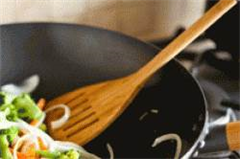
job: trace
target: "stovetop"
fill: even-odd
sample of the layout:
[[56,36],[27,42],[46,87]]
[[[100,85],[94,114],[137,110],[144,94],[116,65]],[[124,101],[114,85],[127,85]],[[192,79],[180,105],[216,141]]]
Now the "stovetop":
[[[219,126],[222,126],[230,122],[235,121],[240,119],[239,104],[239,80],[231,79],[226,75],[222,72],[206,64],[203,64],[197,68],[198,72],[194,75],[200,83],[200,84],[203,89],[208,104],[209,120],[209,130]],[[240,152],[233,152],[226,150],[220,150],[216,148],[208,148],[209,149],[202,151],[199,149],[200,151],[198,155],[195,156],[198,158],[235,158],[240,159]],[[207,137],[204,141],[209,147],[208,143],[214,143],[209,139],[213,136],[217,136],[216,133],[212,133],[211,137]],[[211,146],[215,146],[213,145],[211,144]]]
[[[202,36],[193,43],[182,52],[177,58],[192,74],[199,82],[204,92],[208,104],[209,120],[208,125],[210,130],[216,126],[224,125],[230,122],[235,121],[240,119],[240,109],[239,100],[240,95],[239,90],[240,90],[239,71],[239,59],[235,60],[230,52],[224,51],[219,50],[216,43],[212,39]],[[240,152],[234,152],[226,150],[221,150],[214,148],[210,148],[204,149],[205,146],[209,146],[210,141],[207,137],[202,143],[202,145],[196,152],[192,158],[240,158]],[[161,48],[163,48],[175,37],[183,31],[183,29],[179,29],[174,36],[164,40],[157,41],[151,42]]]

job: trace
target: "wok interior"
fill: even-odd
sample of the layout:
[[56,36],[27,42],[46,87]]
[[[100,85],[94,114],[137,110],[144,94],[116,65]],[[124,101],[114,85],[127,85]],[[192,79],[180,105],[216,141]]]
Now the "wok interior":
[[[117,158],[174,158],[176,144],[173,142],[169,142],[163,143],[155,148],[150,147],[154,141],[154,139],[164,134],[171,133],[179,134],[183,141],[183,147],[182,154],[187,152],[199,135],[201,131],[204,119],[204,111],[199,115],[199,108],[198,104],[200,104],[202,100],[192,95],[196,92],[193,88],[188,88],[189,84],[188,83],[192,81],[189,76],[183,74],[174,68],[177,68],[173,62],[162,70],[160,81],[153,86],[143,89],[123,115],[106,131],[100,136],[87,145],[87,148],[103,157],[108,158],[109,154],[106,150],[106,143],[111,144]],[[138,120],[145,112],[149,113],[142,120]],[[152,109],[158,110],[158,113],[150,113]],[[184,78],[179,82],[179,77]]]
[[[38,74],[41,79],[40,87],[32,94],[36,99],[40,97],[45,97],[49,99],[62,94],[75,88],[109,79],[112,79],[126,75],[134,71],[151,59],[158,50],[151,46],[120,34],[84,26],[48,24],[18,24],[18,25],[1,26],[1,39],[3,39],[1,46],[1,70],[0,74],[1,80],[1,84],[10,83],[16,83],[33,74]],[[174,143],[165,143],[153,149],[151,146],[155,138],[166,133],[178,133],[183,140],[183,149],[182,154],[186,153],[199,136],[202,129],[205,116],[204,100],[198,86],[192,77],[176,62],[171,62],[154,77],[155,83],[143,89],[130,106],[117,121],[98,137],[85,146],[89,151],[95,153],[101,157],[105,158],[109,157],[106,147],[106,143],[110,143],[115,153],[116,158],[168,158],[173,157],[175,151],[175,147]],[[160,110],[158,114],[149,114],[141,121],[138,120],[145,112],[149,112],[152,109]]]

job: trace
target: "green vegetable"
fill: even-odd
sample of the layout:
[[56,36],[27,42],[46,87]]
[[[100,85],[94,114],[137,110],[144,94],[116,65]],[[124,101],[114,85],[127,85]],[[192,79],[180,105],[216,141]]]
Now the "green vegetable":
[[53,152],[47,151],[43,151],[39,150],[41,151],[36,151],[36,153],[40,155],[40,156],[44,158],[55,159],[78,159],[80,158],[80,154],[79,152],[74,150],[70,150],[66,152],[62,153],[57,151]]
[[73,150],[70,150],[64,153],[63,152],[59,158],[60,159],[79,159],[80,157],[80,153],[78,151],[71,149]]
[[41,118],[42,114],[42,112],[28,94],[23,94],[19,96],[14,99],[12,103],[16,108],[18,112],[18,117],[22,119],[26,119],[30,120],[37,119]]
[[0,105],[4,104],[5,102],[3,94],[2,96],[0,92]]
[[11,159],[13,158],[11,153],[9,149],[9,143],[7,137],[7,135],[0,135],[0,157],[4,159]]
[[0,107],[0,111],[4,111],[8,109],[9,111],[7,115],[7,119],[10,121],[16,121],[18,118],[18,112],[14,105],[10,104],[5,104]]
[[47,132],[47,126],[45,124],[41,124],[39,128],[40,129],[45,132]]
[[13,99],[17,98],[15,97],[17,96],[9,93],[1,92],[0,93],[0,106],[3,104],[8,104],[12,103]]
[[7,136],[8,142],[12,143],[14,139],[18,136],[19,130],[17,127],[10,127],[12,128],[1,130],[0,131],[0,137],[2,135]]
[[8,93],[2,92],[0,92],[0,111],[3,111],[8,108],[10,109],[10,114],[7,115],[7,119],[11,121],[15,121],[20,118],[21,119],[25,119],[29,120],[38,119],[42,116],[42,112],[36,104],[28,94],[24,94],[17,96]]
[[40,150],[35,152],[40,155],[42,157],[52,159],[59,159],[60,155],[61,157],[61,152],[55,151],[56,152],[44,151]]

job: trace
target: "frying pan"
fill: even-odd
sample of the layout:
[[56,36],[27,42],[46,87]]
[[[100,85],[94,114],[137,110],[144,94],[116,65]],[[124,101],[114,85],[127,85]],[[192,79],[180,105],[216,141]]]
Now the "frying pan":
[[[12,24],[0,26],[1,39],[0,52],[1,57],[0,70],[1,84],[12,83],[20,83],[23,79],[37,73],[41,78],[40,85],[33,94],[34,98],[46,97],[48,100],[69,91],[82,86],[110,79],[113,79],[124,76],[135,71],[152,58],[160,49],[136,39],[119,33],[89,26],[66,24],[44,23],[29,23],[27,24]],[[154,76],[150,82],[140,93],[130,106],[117,121],[112,124],[107,130],[84,147],[91,152],[96,154],[101,157],[105,158],[109,157],[106,147],[107,142],[111,145],[115,154],[115,158],[173,158],[175,151],[175,142],[166,142],[154,148],[151,146],[155,138],[167,133],[174,133],[179,134],[183,141],[183,148],[181,154],[182,158],[190,158],[205,136],[207,116],[206,107],[206,102],[202,91],[196,80],[175,60],[173,60]],[[139,118],[147,112],[149,113],[140,122]],[[152,109],[158,110],[158,113],[150,113]]]

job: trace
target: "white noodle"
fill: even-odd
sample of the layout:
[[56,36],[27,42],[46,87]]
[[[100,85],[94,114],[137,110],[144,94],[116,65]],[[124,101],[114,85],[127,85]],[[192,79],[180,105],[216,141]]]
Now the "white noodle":
[[150,112],[156,114],[160,111],[156,109],[151,109]]
[[54,110],[59,109],[64,109],[64,113],[62,117],[57,120],[56,120],[52,122],[51,121],[51,125],[52,129],[56,129],[59,128],[65,124],[68,120],[70,116],[70,111],[69,107],[63,104],[58,104],[60,105],[56,105],[46,110],[45,109],[45,113],[47,113]]
[[144,113],[139,117],[139,121],[141,121],[150,113],[146,112]]
[[34,144],[36,150],[39,150],[41,148],[39,146],[37,137],[33,135],[30,136],[32,136],[31,139],[26,142],[25,143],[23,147],[21,148],[21,152],[26,153],[29,147],[33,144]]
[[110,159],[114,159],[114,152],[112,146],[108,143],[107,142],[106,146],[110,156]]
[[155,139],[155,140],[152,145],[152,147],[155,147],[161,143],[165,141],[172,140],[176,140],[177,146],[176,145],[176,150],[175,154],[174,159],[178,159],[180,156],[182,146],[182,142],[180,137],[179,136],[179,135],[171,133],[170,134],[166,134],[159,137]]
[[36,136],[41,138],[41,139],[46,141],[48,145],[49,144],[50,144],[54,142],[54,140],[47,134],[41,130],[37,128],[30,125],[24,121],[22,120],[17,120],[17,122],[23,126],[23,129],[28,130],[26,131],[30,132],[30,134],[36,135]]
[[[56,129],[62,126],[69,119],[70,115],[70,111],[69,107],[63,104],[59,104],[48,109],[43,114],[41,118],[37,124],[34,127],[30,125],[24,121],[20,119],[15,122],[8,121],[6,118],[7,113],[7,109],[6,112],[0,112],[0,130],[4,129],[8,129],[12,127],[17,127],[23,131],[27,133],[21,137],[17,136],[14,140],[13,147],[14,145],[13,152],[13,158],[17,160],[17,153],[19,146],[20,148],[22,144],[25,140],[27,144],[22,147],[22,152],[27,151],[27,148],[32,144],[34,144],[36,149],[38,150],[40,148],[38,142],[38,137],[42,140],[45,145],[48,146],[50,151],[57,151],[55,150],[63,151],[67,151],[71,149],[78,150],[81,154],[82,158],[96,159],[100,159],[96,155],[89,153],[80,146],[71,142],[65,142],[55,141],[47,134],[38,128],[40,127],[40,126],[44,121],[46,117],[46,113],[59,108],[64,109],[64,114],[62,117],[55,121],[51,122],[52,129]],[[0,86],[0,90],[4,91],[8,93],[12,93],[15,96],[24,93],[30,93],[34,91],[38,85],[39,83],[39,79],[40,79],[38,75],[33,75],[24,81],[21,85],[9,84],[2,86]]]
[[38,75],[33,75],[31,76],[22,82],[23,83],[19,85],[13,84],[8,84],[1,86],[0,90],[5,92],[10,93],[14,95],[19,95],[23,93],[30,93],[34,91],[37,87],[39,84],[40,79]]
[[[142,121],[149,113],[149,112],[145,112],[139,117],[139,121]],[[155,109],[151,109],[150,111],[150,113],[157,114],[158,114],[159,110]]]
[[[176,145],[176,150],[174,158],[177,159],[181,156],[180,155],[182,147],[182,142],[180,137],[176,134],[170,133],[172,134],[169,134],[163,135],[155,139],[155,140],[152,145],[152,147],[156,147],[156,146],[164,141],[171,140],[176,140],[177,146]],[[139,118],[139,121],[141,121],[150,113],[146,112]],[[159,110],[155,109],[151,109],[150,112],[151,113],[158,114]],[[112,151],[108,148],[109,153],[111,154],[111,152],[109,151]]]
[[17,140],[16,144],[13,149],[13,157],[14,159],[18,159],[17,154],[18,149],[22,144],[24,141],[30,138],[32,138],[32,135],[31,134],[27,134],[18,139],[18,142]]
[[15,145],[19,139],[20,137],[17,135],[14,139],[12,143],[12,146],[16,146]]

